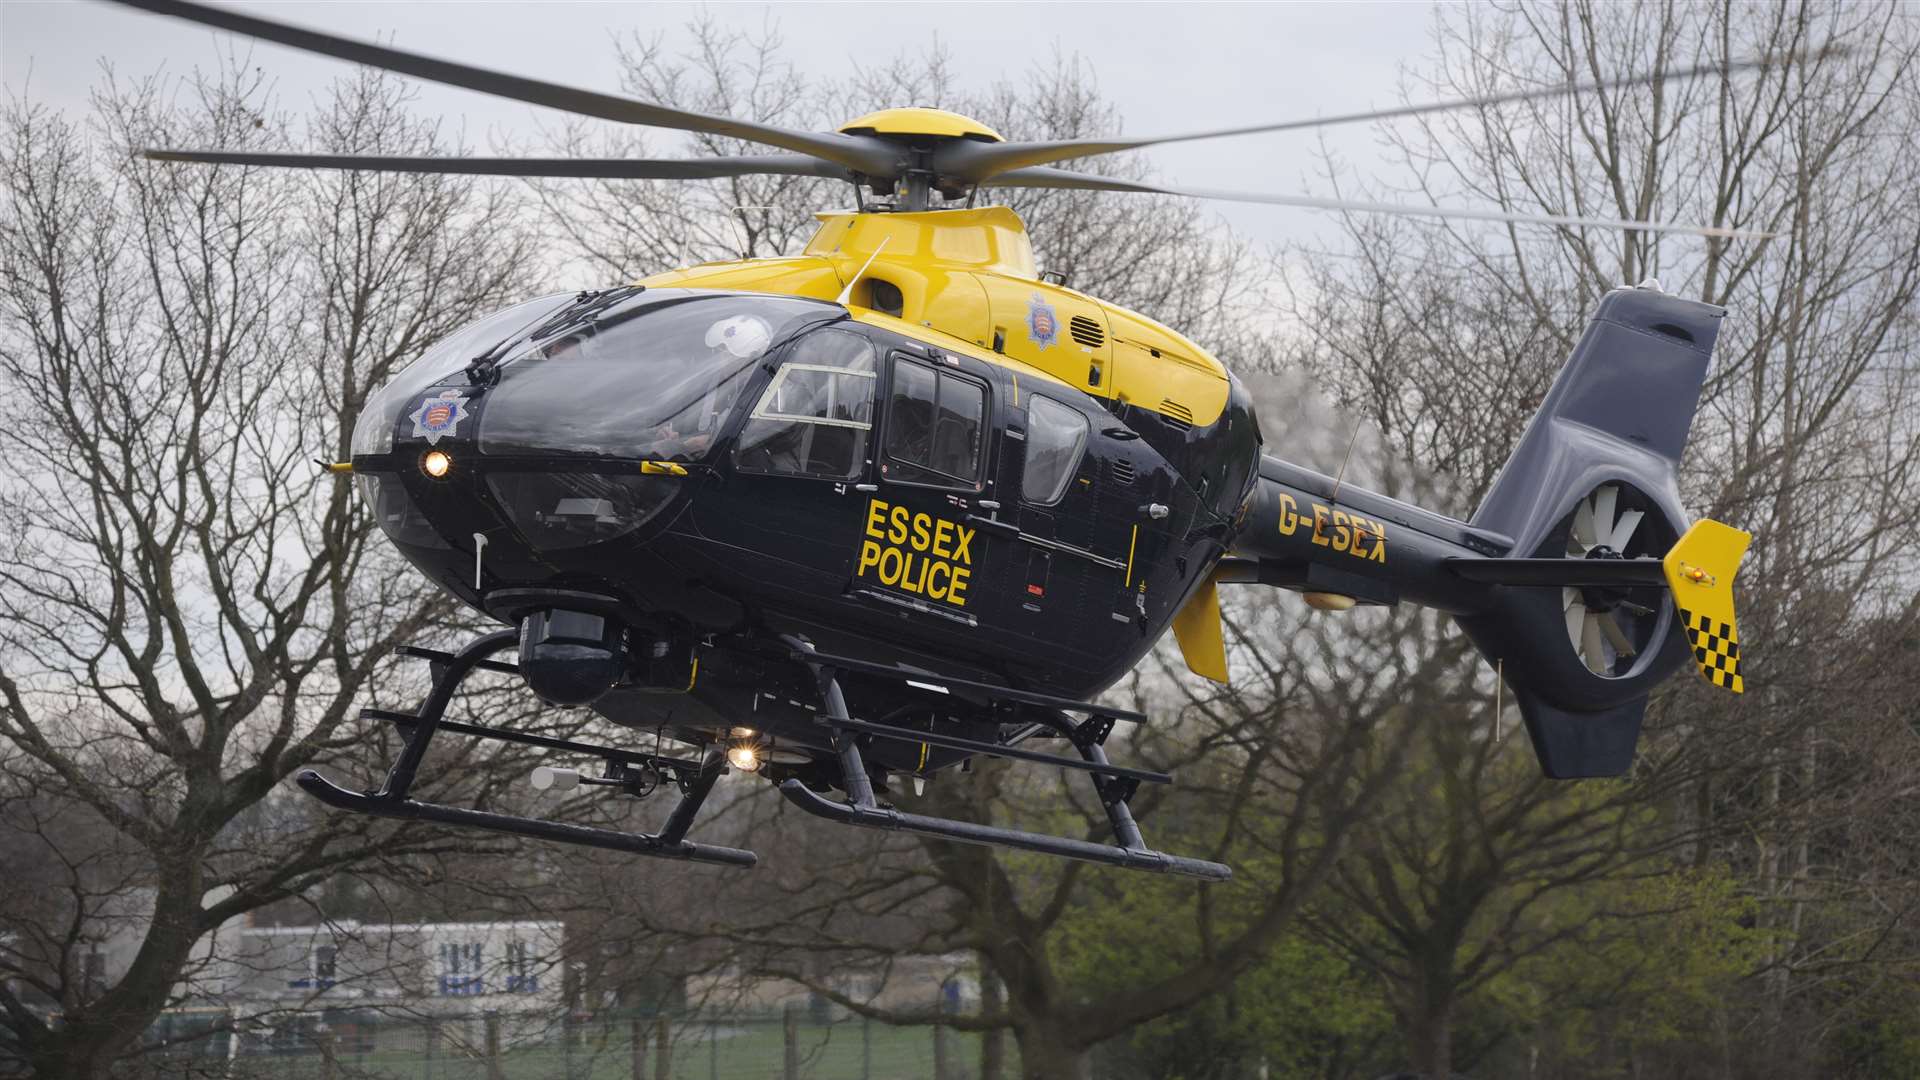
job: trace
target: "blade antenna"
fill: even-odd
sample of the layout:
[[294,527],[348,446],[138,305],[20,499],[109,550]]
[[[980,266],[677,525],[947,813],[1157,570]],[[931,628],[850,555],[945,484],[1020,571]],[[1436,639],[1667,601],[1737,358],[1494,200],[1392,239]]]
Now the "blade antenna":
[[885,247],[890,237],[883,237],[860,269],[848,282],[837,298],[835,302],[844,307],[849,305],[854,288],[870,267],[873,262]]
[[1360,433],[1360,424],[1355,424],[1354,429],[1333,484],[1332,491],[1329,497],[1330,502],[1337,502],[1338,497],[1345,473]]

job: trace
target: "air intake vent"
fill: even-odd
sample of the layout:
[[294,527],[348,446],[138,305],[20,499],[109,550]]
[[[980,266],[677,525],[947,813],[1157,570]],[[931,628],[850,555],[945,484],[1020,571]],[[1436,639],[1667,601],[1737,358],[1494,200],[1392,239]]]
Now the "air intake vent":
[[1193,427],[1193,417],[1190,409],[1170,399],[1165,399],[1161,404],[1160,410],[1168,423],[1184,430]]
[[1079,344],[1094,348],[1101,347],[1104,343],[1104,333],[1099,323],[1086,316],[1076,315],[1071,318],[1069,324],[1070,335]]
[[1122,459],[1117,459],[1111,462],[1110,469],[1111,476],[1116,483],[1122,485],[1130,485],[1134,483],[1136,478],[1136,471],[1134,465],[1129,461]]

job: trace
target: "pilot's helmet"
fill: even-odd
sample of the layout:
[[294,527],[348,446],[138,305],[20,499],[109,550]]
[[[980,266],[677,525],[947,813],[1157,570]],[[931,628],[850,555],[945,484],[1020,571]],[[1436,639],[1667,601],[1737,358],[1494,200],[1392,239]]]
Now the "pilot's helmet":
[[565,360],[582,356],[587,335],[579,333],[574,333],[561,338],[543,347],[541,355],[550,360]]

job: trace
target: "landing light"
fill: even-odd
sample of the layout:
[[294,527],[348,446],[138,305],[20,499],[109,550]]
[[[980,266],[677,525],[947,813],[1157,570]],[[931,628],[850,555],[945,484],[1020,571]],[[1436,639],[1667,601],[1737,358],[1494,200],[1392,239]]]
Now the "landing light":
[[728,749],[726,757],[730,766],[740,771],[750,773],[757,771],[762,764],[758,748],[750,743],[737,743]]
[[436,479],[444,478],[451,469],[451,458],[446,452],[439,450],[431,450],[422,457],[421,466],[424,473],[430,477]]

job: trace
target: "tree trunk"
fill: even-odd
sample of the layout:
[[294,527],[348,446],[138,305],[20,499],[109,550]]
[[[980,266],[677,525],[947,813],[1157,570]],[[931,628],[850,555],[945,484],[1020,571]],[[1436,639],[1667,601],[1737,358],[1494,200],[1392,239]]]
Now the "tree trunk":
[[783,1012],[783,1080],[799,1080],[798,1014],[795,1006],[788,1003]]
[[[1005,1080],[1006,1044],[1004,1028],[993,1028],[982,1034],[978,1080]],[[1004,984],[990,966],[983,966],[981,981],[981,1013],[995,1016],[1005,1011]]]
[[1091,1063],[1088,1048],[1073,1044],[1063,1037],[1064,1033],[1050,1029],[1050,1025],[1030,1023],[1015,1029],[1021,1056],[1021,1075],[1024,1080],[1092,1080]]
[[136,1043],[164,1007],[200,933],[197,923],[202,883],[198,851],[193,851],[160,870],[152,915],[145,936],[127,972],[104,995],[68,1012],[65,1023],[28,1051],[35,1076],[59,1077],[63,1080],[90,1080],[107,1075],[118,1058]]
[[1447,1080],[1452,1075],[1451,1060],[1451,1014],[1453,1002],[1451,995],[1431,994],[1420,1001],[1408,1019],[1409,1054],[1416,1073],[1430,1080]]
[[484,1033],[487,1080],[504,1080],[505,1075],[501,1065],[501,1045],[500,1032],[501,1020],[497,1012],[489,1011],[484,1018]]
[[646,1056],[647,1044],[647,1027],[646,1022],[637,1011],[629,1019],[631,1051],[630,1072],[631,1080],[647,1080]]
[[657,1018],[655,1024],[655,1072],[659,1080],[671,1080],[671,1063],[672,1051],[670,1018],[663,1012]]

